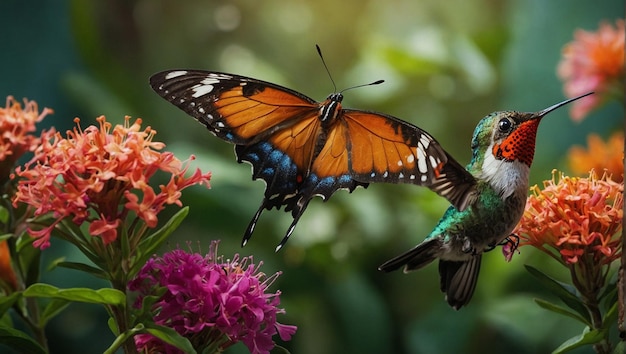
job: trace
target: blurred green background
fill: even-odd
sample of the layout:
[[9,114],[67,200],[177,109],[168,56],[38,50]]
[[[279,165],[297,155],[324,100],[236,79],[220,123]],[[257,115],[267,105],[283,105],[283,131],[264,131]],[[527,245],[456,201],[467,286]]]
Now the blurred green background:
[[[314,47],[319,44],[339,89],[384,78],[385,84],[347,92],[343,106],[384,112],[408,121],[430,132],[462,164],[469,162],[471,133],[480,118],[492,111],[507,109],[537,111],[563,99],[561,84],[554,73],[564,44],[571,40],[577,27],[595,31],[603,18],[612,22],[625,14],[623,1],[472,0],[336,1],[273,0],[193,1],[154,0],[64,1],[0,1],[2,52],[0,59],[0,96],[27,97],[55,110],[42,126],[55,125],[61,132],[72,127],[72,118],[81,117],[83,126],[95,123],[94,117],[104,114],[114,123],[122,123],[124,115],[138,117],[158,131],[157,139],[183,159],[194,153],[198,158],[194,165],[213,172],[212,189],[192,188],[184,192],[183,203],[191,207],[190,215],[165,249],[187,245],[207,251],[210,239],[221,239],[220,254],[253,254],[266,273],[284,272],[273,288],[282,290],[281,302],[287,313],[278,320],[300,327],[294,339],[284,345],[293,353],[547,353],[583,329],[575,323],[538,308],[532,298],[551,296],[524,271],[523,264],[532,264],[567,282],[558,265],[531,248],[522,248],[522,253],[507,264],[498,250],[485,256],[477,290],[469,306],[457,312],[447,306],[440,291],[436,264],[411,274],[377,272],[377,265],[423,240],[449,204],[425,188],[377,184],[353,193],[337,192],[329,202],[313,200],[290,241],[277,255],[273,251],[292,219],[282,211],[265,212],[249,245],[239,249],[240,238],[263,195],[264,183],[250,180],[250,166],[236,164],[231,146],[213,137],[192,119],[153,93],[147,79],[155,71],[174,68],[193,68],[231,72],[281,84],[322,101],[333,89]],[[565,155],[573,144],[583,144],[590,131],[605,136],[624,121],[623,107],[615,103],[597,111],[580,124],[572,123],[565,108],[552,113],[541,125],[530,183],[548,179],[553,168],[566,168]],[[52,353],[99,353],[113,341],[102,309],[95,306],[72,305],[48,327]],[[61,287],[83,286],[101,287],[105,285],[74,271],[56,269],[45,274],[44,280]],[[57,240],[45,254],[48,260],[61,256],[80,261],[76,251]],[[244,346],[235,346],[229,353],[245,352]],[[574,353],[591,353],[591,348],[582,348]]]

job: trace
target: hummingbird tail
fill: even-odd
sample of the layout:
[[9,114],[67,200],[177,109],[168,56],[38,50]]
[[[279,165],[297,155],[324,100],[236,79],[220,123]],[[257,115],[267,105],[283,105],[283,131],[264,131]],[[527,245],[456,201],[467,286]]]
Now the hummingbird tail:
[[423,242],[406,252],[385,262],[378,269],[385,272],[390,272],[398,269],[404,265],[404,273],[419,269],[430,263],[438,257],[442,244],[440,238],[435,238]]
[[460,309],[463,306],[468,304],[474,292],[476,285],[481,263],[481,255],[479,254],[466,261],[452,261],[440,260],[439,265],[439,270],[441,282],[441,291],[445,293],[448,304],[456,310]]

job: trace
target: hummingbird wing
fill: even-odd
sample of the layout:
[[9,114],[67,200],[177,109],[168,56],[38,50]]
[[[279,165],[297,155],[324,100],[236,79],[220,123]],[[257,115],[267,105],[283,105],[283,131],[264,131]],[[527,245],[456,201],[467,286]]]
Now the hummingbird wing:
[[463,211],[476,200],[478,196],[477,185],[477,181],[471,173],[446,152],[445,155],[447,160],[436,173],[436,177],[429,187],[433,191],[449,200],[459,211]]

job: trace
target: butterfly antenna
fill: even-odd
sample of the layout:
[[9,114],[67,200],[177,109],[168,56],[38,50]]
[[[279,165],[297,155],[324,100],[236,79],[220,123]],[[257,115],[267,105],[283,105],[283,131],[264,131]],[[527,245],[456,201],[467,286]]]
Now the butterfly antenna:
[[358,85],[347,88],[341,91],[340,93],[342,93],[349,90],[361,87],[368,86],[378,85],[384,83],[384,80],[376,80],[378,81],[370,82],[372,83]]
[[[334,88],[334,92],[337,92],[337,87],[328,68],[321,51],[321,48],[316,43],[316,48],[329,77],[332,83]],[[371,82],[371,83],[358,85],[347,88],[338,93],[342,93],[349,90],[361,87],[368,86],[378,85],[384,83],[384,80],[376,80],[378,81]]]
[[332,83],[334,88],[334,92],[338,91],[337,90],[337,87],[334,81],[327,65],[325,61],[320,47],[316,43],[316,47],[319,57],[320,57],[323,64]]

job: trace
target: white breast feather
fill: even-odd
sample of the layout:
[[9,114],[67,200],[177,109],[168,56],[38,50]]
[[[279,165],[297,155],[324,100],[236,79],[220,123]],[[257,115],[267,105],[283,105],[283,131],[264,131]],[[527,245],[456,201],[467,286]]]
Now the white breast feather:
[[492,143],[488,148],[482,167],[482,174],[481,178],[488,181],[495,190],[501,195],[502,199],[505,199],[511,195],[517,190],[523,188],[525,193],[528,189],[529,166],[519,161],[506,161],[496,159],[491,152],[493,147]]

